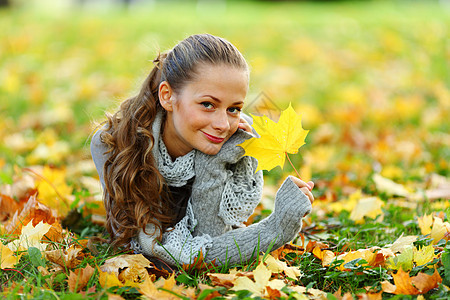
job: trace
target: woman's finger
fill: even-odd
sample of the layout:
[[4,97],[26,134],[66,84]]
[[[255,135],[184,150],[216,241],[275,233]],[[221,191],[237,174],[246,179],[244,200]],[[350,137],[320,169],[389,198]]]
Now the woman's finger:
[[311,191],[313,189],[314,185],[315,184],[311,181],[310,181],[307,183],[300,179],[294,176],[290,176],[293,182],[300,188],[306,187],[307,189]]
[[240,128],[247,132],[252,133],[252,128],[248,122],[241,118],[239,124],[238,123],[238,128]]
[[311,191],[306,187],[302,187],[304,188],[300,188],[300,189],[308,198],[311,203],[311,205],[314,201],[314,196],[313,196]]

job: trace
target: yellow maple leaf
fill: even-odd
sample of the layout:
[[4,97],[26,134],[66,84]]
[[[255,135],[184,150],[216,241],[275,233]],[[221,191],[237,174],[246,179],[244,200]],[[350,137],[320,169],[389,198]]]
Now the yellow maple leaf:
[[272,275],[272,271],[265,266],[263,262],[260,262],[253,272],[254,281],[249,278],[245,276],[237,277],[235,280],[232,290],[238,291],[241,290],[247,290],[251,292],[256,296],[263,297],[267,296],[268,287],[279,290],[285,286],[285,283],[281,280],[277,279],[271,280],[270,279]]
[[433,245],[430,245],[422,247],[419,250],[415,248],[414,249],[414,262],[418,265],[416,266],[421,266],[433,261],[436,256],[434,253],[434,249]]
[[302,275],[301,272],[298,267],[288,267],[286,263],[276,259],[272,256],[268,254],[264,262],[267,266],[268,269],[273,273],[279,273],[284,272],[288,277],[296,279]]
[[252,138],[239,144],[245,151],[245,155],[252,156],[258,159],[258,166],[256,171],[261,170],[270,170],[278,166],[283,167],[287,153],[295,154],[301,146],[305,144],[305,139],[309,131],[302,128],[301,121],[301,116],[297,115],[290,103],[288,108],[282,112],[277,124],[266,116],[261,117],[252,115],[253,119],[253,127],[260,136],[259,138]]
[[156,282],[152,282],[152,280],[148,279],[143,283],[138,286],[138,291],[142,294],[144,299],[159,300],[177,300],[181,298],[185,298],[192,299],[196,298],[195,289],[190,287],[188,288],[182,284],[178,285],[176,284],[175,275],[173,275],[166,279],[160,277]]
[[433,244],[437,244],[441,239],[444,239],[449,240],[450,236],[450,223],[448,222],[444,222],[441,218],[437,217],[434,217],[434,220],[432,228],[430,234],[430,236],[433,240]]
[[18,262],[22,253],[17,256],[13,256],[14,252],[9,248],[1,243],[0,244],[0,269],[2,269],[13,268]]
[[44,235],[50,230],[51,226],[50,224],[45,223],[42,221],[35,226],[32,225],[32,219],[26,226],[22,227],[21,233],[19,238],[7,244],[7,247],[14,251],[20,250],[18,251],[26,250],[30,247],[37,247],[40,251],[44,251],[48,244],[43,244],[41,241]]
[[373,219],[380,215],[382,218],[383,214],[381,209],[384,205],[384,202],[377,197],[370,197],[366,198],[361,198],[353,209],[350,215],[350,219],[356,222],[356,224],[360,224],[364,223],[364,217],[366,216]]
[[66,180],[66,171],[63,169],[56,169],[45,166],[43,170],[43,174],[39,178],[36,184],[39,193],[38,197],[41,202],[46,205],[52,209],[56,209],[59,216],[66,216],[70,210],[72,188],[67,185]]
[[424,215],[423,217],[418,217],[418,224],[421,231],[422,235],[426,235],[431,233],[431,227],[433,223],[433,218],[432,214],[428,215]]
[[136,255],[122,255],[108,259],[99,269],[100,276],[99,280],[102,287],[121,286],[138,286],[149,278],[148,273],[145,268],[150,266],[150,261],[145,258],[141,253]]

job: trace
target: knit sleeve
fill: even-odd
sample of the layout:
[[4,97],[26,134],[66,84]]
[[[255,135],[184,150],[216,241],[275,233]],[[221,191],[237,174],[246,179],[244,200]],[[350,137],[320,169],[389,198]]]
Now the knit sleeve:
[[228,179],[225,184],[220,201],[218,216],[221,217],[226,225],[239,226],[249,218],[258,204],[261,198],[263,182],[262,170],[255,173],[257,166],[257,161],[254,157],[244,156],[235,164],[231,166],[228,172]]
[[294,238],[301,228],[301,218],[311,211],[311,204],[309,200],[289,177],[278,190],[275,200],[275,208],[272,214],[260,222],[247,227],[235,229],[214,237],[205,234],[196,236],[192,234],[197,222],[193,214],[191,205],[189,203],[186,216],[171,229],[164,233],[161,244],[155,241],[155,237],[160,232],[155,232],[155,228],[149,225],[147,227],[147,234],[141,231],[138,238],[140,252],[150,256],[154,256],[162,259],[171,265],[192,263],[201,250],[205,257],[205,261],[214,262],[218,265],[233,265],[239,263],[245,263],[261,252],[277,249]]
[[193,215],[191,203],[188,203],[186,214],[186,216],[173,227],[175,228],[169,228],[163,233],[161,242],[157,242],[156,238],[160,233],[156,227],[152,224],[148,224],[146,227],[146,231],[141,230],[137,237],[137,243],[132,243],[132,246],[136,252],[145,254],[152,257],[157,257],[174,266],[178,264],[182,265],[185,264],[193,263],[195,258],[199,255],[200,252],[206,253],[208,249],[212,246],[212,241],[210,235],[194,236],[193,237],[192,232],[197,223]]
[[109,155],[105,153],[109,150],[108,149],[106,145],[101,141],[101,134],[104,130],[100,129],[96,131],[91,140],[90,149],[92,158],[96,167],[102,187],[105,189],[104,174],[104,166],[109,156]]
[[288,177],[278,191],[275,200],[275,208],[272,214],[260,222],[247,227],[235,229],[218,236],[212,238],[212,246],[208,248],[205,260],[209,262],[214,261],[217,265],[244,263],[248,261],[260,252],[265,252],[269,250],[275,250],[296,237],[301,228],[301,219],[311,211],[311,204],[308,198],[297,186],[292,180]]

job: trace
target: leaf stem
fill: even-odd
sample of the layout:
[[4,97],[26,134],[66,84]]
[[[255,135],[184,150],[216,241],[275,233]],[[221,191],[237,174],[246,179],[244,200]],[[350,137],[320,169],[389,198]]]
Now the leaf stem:
[[298,172],[294,166],[292,162],[289,157],[288,153],[286,151],[285,153],[287,158],[289,162],[295,171],[299,179],[301,179],[301,178]]

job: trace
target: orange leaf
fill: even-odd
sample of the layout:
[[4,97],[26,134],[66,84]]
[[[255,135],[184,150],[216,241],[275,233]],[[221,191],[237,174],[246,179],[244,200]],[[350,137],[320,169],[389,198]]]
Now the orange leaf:
[[89,265],[88,265],[84,268],[75,270],[75,272],[70,271],[70,273],[68,279],[68,286],[70,291],[73,292],[78,292],[84,288],[87,284],[94,273],[95,268],[93,268]]
[[50,225],[56,222],[56,218],[50,208],[40,202],[36,198],[36,194],[29,197],[27,202],[21,211],[17,211],[12,218],[5,228],[8,234],[20,234],[23,225],[28,224],[31,220],[33,221],[32,225],[35,226],[42,221]]
[[406,272],[401,269],[399,269],[397,273],[393,275],[395,286],[386,281],[382,282],[382,288],[383,292],[395,294],[416,295],[427,293],[430,290],[437,287],[439,283],[443,281],[436,269],[433,275],[428,275],[424,273],[420,273],[414,277],[409,277],[409,272]]
[[335,254],[332,251],[328,250],[322,250],[318,247],[316,247],[312,252],[315,256],[321,260],[322,260],[322,265],[325,266],[329,265],[333,260],[335,258]]
[[236,278],[236,274],[231,274],[213,273],[208,273],[207,275],[211,280],[211,284],[214,286],[222,286],[228,288],[226,289],[230,289],[234,285],[234,281]]
[[215,260],[209,263],[204,262],[204,257],[202,251],[200,251],[200,254],[195,258],[193,263],[189,264],[183,264],[182,268],[184,269],[182,270],[188,271],[195,270],[204,272],[207,271],[213,270],[215,265]]
[[54,263],[55,263],[64,268],[72,269],[76,267],[80,264],[83,259],[83,255],[81,252],[83,249],[79,247],[75,247],[75,245],[71,245],[68,249],[58,249],[44,252],[46,259]]

